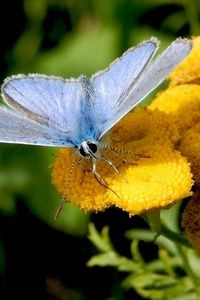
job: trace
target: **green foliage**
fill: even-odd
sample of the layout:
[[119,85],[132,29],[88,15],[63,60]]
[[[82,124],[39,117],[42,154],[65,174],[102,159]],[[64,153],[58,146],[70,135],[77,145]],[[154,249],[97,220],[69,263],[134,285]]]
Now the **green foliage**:
[[[131,258],[128,258],[121,255],[115,250],[109,237],[109,232],[107,227],[103,228],[102,232],[98,233],[93,224],[90,224],[89,229],[89,238],[96,247],[100,253],[92,257],[88,262],[88,266],[92,267],[96,266],[103,267],[107,266],[115,268],[119,271],[127,274],[122,283],[122,288],[127,289],[134,289],[141,296],[146,299],[156,299],[161,300],[168,299],[172,300],[193,299],[199,299],[200,295],[200,290],[199,286],[200,280],[200,258],[190,249],[178,244],[174,244],[167,238],[161,235],[155,240],[155,244],[158,246],[158,253],[156,258],[147,262],[141,253],[140,248],[140,243],[145,241],[153,242],[155,235],[149,230],[144,230],[138,229],[132,230],[126,235],[133,238],[130,245],[131,254]],[[146,246],[148,250],[148,243],[146,242]],[[170,247],[172,243],[174,247]]]
[[[89,75],[108,66],[109,63],[129,47],[152,36],[156,36],[162,41],[161,49],[178,36],[198,35],[200,31],[199,24],[200,7],[198,0],[189,1],[171,0],[143,0],[83,0],[79,1],[69,0],[24,0],[13,1],[11,9],[9,0],[7,11],[3,4],[1,10],[2,16],[1,20],[5,20],[0,29],[1,35],[1,79],[12,74],[21,73],[43,73],[49,75],[60,75],[68,78],[78,76],[83,73]],[[114,247],[109,236],[109,228],[105,226],[101,233],[97,232],[94,226],[90,225],[89,238],[100,252],[88,261],[88,267],[96,266],[113,268],[125,276],[121,286],[122,290],[136,290],[141,297],[150,299],[189,300],[199,299],[200,265],[199,257],[187,247],[187,243],[178,230],[179,209],[170,210],[170,216],[166,213],[161,222],[158,214],[144,216],[153,231],[146,230],[142,228],[132,229],[126,232],[126,237],[131,240],[130,244],[131,258],[119,254]],[[25,203],[32,215],[49,226],[53,230],[78,237],[85,237],[90,216],[70,205],[66,204],[58,220],[54,222],[54,214],[59,204],[60,198],[51,183],[51,171],[49,167],[54,159],[57,150],[44,147],[36,147],[0,144],[0,214],[3,220],[9,220],[4,227],[2,222],[0,228],[8,231],[4,236],[9,242],[9,229],[5,228],[18,214],[18,201]],[[156,258],[147,262],[140,250],[141,242],[145,242],[147,253],[149,244],[155,243],[158,247],[158,253]],[[0,279],[5,273],[8,253],[10,248],[0,242]],[[44,274],[49,274],[50,265],[57,266],[57,256],[51,255],[55,260],[48,261]],[[23,264],[24,257],[18,264],[18,269],[12,266],[19,278],[19,270]],[[69,256],[75,265],[77,258],[66,254],[62,256],[63,262]],[[81,278],[80,286],[88,284],[88,278]],[[24,243],[22,248],[27,249],[26,239],[21,239],[19,243]],[[29,253],[29,262],[39,254]],[[61,277],[65,278],[69,271],[66,267]],[[102,277],[100,289],[104,289],[105,282]],[[29,270],[31,274],[40,273],[40,268],[36,271]],[[92,253],[89,245],[84,251],[88,253]],[[23,288],[17,296],[22,299]],[[50,291],[58,288],[52,284]],[[36,277],[31,281],[36,282],[40,276]],[[35,288],[29,291],[30,296]],[[62,299],[56,295],[55,299]],[[40,286],[45,286],[44,281]]]

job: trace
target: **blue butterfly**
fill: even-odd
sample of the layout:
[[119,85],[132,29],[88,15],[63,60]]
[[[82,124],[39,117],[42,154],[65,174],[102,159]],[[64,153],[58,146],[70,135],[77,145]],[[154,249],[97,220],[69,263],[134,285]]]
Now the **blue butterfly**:
[[0,107],[0,142],[62,147],[72,147],[77,148],[78,153],[82,156],[91,159],[93,166],[93,172],[95,173],[95,160],[101,157],[100,151],[101,147],[100,139],[124,116],[139,103],[154,89],[158,86],[175,67],[185,58],[192,48],[192,44],[190,40],[178,38],[163,52],[154,61],[152,58],[156,51],[159,43],[156,38],[152,38],[127,51],[119,58],[114,61],[108,68],[103,71],[95,73],[91,78],[82,75],[76,79],[71,79],[67,80],[62,78],[37,74],[22,75],[22,74],[6,78],[1,89],[2,95],[5,105]]

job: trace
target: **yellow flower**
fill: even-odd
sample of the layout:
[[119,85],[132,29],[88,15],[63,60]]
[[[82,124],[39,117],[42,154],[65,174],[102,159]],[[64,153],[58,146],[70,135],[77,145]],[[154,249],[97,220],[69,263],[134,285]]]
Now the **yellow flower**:
[[119,172],[119,175],[107,162],[100,160],[97,163],[97,171],[105,183],[108,188],[100,184],[95,178],[92,172],[90,160],[82,158],[78,158],[72,170],[72,162],[75,155],[75,150],[71,149],[61,149],[53,165],[52,179],[61,194],[66,200],[78,205],[86,211],[101,211],[112,205],[114,205],[132,214],[136,214],[165,207],[189,195],[192,183],[192,177],[189,166],[186,159],[177,151],[173,149],[173,144],[178,139],[178,135],[175,125],[170,123],[170,118],[163,112],[144,109],[129,114],[115,126],[109,133],[107,141],[116,151],[103,149],[103,155],[110,159]]
[[171,120],[171,122],[179,133],[179,138],[181,139],[184,132],[191,128],[200,121],[200,85],[192,84],[183,84],[178,86],[170,87],[164,91],[160,93],[149,107],[149,109],[158,109],[163,112],[167,113]]
[[182,84],[174,87],[170,87],[165,91],[159,94],[155,101],[150,105],[149,109],[153,109],[158,108],[161,110],[166,112],[171,119],[171,123],[175,124],[177,132],[177,139],[174,144],[174,148],[178,150],[184,157],[186,157],[191,166],[191,170],[195,184],[200,186],[200,85],[192,84]]
[[200,39],[199,37],[193,40],[194,46],[189,56],[174,70],[170,76],[171,81],[168,89],[160,93],[149,107],[149,109],[158,109],[167,113],[176,126],[178,132],[179,138],[176,143],[176,149],[185,157],[186,157],[191,166],[191,170],[195,184],[200,187]]
[[182,225],[185,231],[185,232],[187,239],[193,248],[196,249],[199,254],[200,254],[200,213],[199,215],[200,207],[200,194],[198,193],[193,196],[193,197],[187,204],[185,209],[182,215]]
[[186,132],[181,140],[180,144],[179,149],[183,155],[187,158],[191,165],[191,169],[195,183],[199,188],[200,186],[200,121],[198,124]]

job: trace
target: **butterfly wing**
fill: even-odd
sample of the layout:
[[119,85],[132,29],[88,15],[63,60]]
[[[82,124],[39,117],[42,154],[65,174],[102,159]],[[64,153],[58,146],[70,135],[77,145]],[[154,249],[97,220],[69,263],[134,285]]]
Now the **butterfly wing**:
[[[0,142],[7,143],[29,144],[34,145],[58,146],[62,146],[65,142],[65,135],[60,132],[38,123],[16,113],[10,109],[5,107],[1,107],[0,112]],[[73,146],[72,145],[69,141],[69,146]]]
[[[116,60],[106,71],[93,77],[93,82],[97,96],[96,107],[94,108],[96,117],[100,126],[101,136],[105,133],[126,114],[139,103],[154,89],[159,85],[176,66],[190,51],[192,46],[190,41],[185,39],[177,39],[164,51],[154,60],[150,64],[149,62],[156,49],[156,46],[154,42],[150,40],[134,48],[132,48],[122,56],[120,60]],[[99,110],[99,105],[102,108]]]
[[112,126],[114,125],[115,120],[115,112],[116,108],[121,100],[125,95],[127,91],[133,84],[138,78],[147,66],[158,47],[158,39],[153,38],[148,41],[142,43],[135,47],[131,48],[126,52],[121,57],[116,60],[105,70],[101,72],[96,73],[91,79],[96,97],[94,105],[94,117],[97,121],[97,123],[100,127],[101,136],[106,131]]
[[[5,81],[2,87],[2,95],[5,103],[15,110],[19,114],[25,117],[27,123],[27,118],[34,121],[34,124],[37,123],[47,127],[47,131],[57,132],[66,141],[60,141],[61,145],[65,142],[65,146],[75,146],[78,142],[78,135],[81,117],[81,101],[83,97],[82,91],[82,87],[79,82],[79,80],[71,80],[67,81],[61,78],[45,76],[34,74],[28,76],[22,75],[13,76],[5,80]],[[5,114],[1,108],[0,110],[1,114]],[[13,134],[17,131],[13,128]],[[12,122],[15,116],[12,115]]]
[[[25,136],[23,140],[21,133],[18,142],[29,143],[35,144],[35,137],[31,143],[31,132],[29,124],[33,125],[37,132],[36,136],[40,140],[40,144],[63,146],[76,146],[82,142],[85,134],[89,132],[87,139],[92,131],[94,138],[99,138],[105,133],[129,111],[135,106],[166,77],[171,70],[188,54],[191,48],[191,44],[188,40],[179,39],[173,43],[155,60],[150,65],[149,63],[157,48],[158,40],[152,39],[129,50],[119,59],[112,63],[110,67],[103,72],[95,74],[86,85],[83,76],[76,80],[65,80],[61,78],[43,76],[35,74],[26,76],[19,75],[6,79],[2,87],[2,95],[5,102],[17,112],[18,116],[14,113],[0,107],[0,113],[2,117],[0,141],[13,142],[15,136],[20,132],[20,126],[22,126]],[[5,132],[6,127],[10,132],[9,138]],[[6,116],[10,116],[11,119],[7,121],[9,125],[6,124]],[[39,136],[39,128],[41,131],[41,141]],[[44,131],[48,138],[44,140]],[[87,119],[82,115],[87,113]],[[29,129],[25,130],[25,123]]]

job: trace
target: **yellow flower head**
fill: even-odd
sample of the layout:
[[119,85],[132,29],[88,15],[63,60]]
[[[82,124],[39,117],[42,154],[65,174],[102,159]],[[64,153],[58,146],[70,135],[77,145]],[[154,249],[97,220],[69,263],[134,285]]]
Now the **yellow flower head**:
[[200,37],[193,40],[194,46],[188,57],[175,69],[170,76],[171,81],[168,89],[160,93],[149,107],[149,109],[158,109],[167,113],[171,120],[176,126],[178,132],[177,136],[179,136],[176,143],[176,148],[190,163],[194,181],[197,186],[200,186]]
[[178,86],[170,87],[162,92],[160,92],[149,108],[153,110],[157,108],[158,109],[168,114],[168,115],[171,120],[170,124],[174,124],[174,126],[179,133],[179,138],[181,139],[184,132],[191,128],[200,121],[200,85],[192,84],[183,84]]
[[183,155],[187,158],[191,165],[191,169],[195,183],[199,188],[200,186],[200,121],[199,123],[184,134],[180,144],[179,149]]
[[[160,95],[152,105],[152,109],[159,107],[162,111],[167,111],[174,120],[178,127],[180,139],[177,143],[177,150],[185,157],[186,157],[191,166],[191,170],[195,184],[195,188],[197,192],[193,195],[192,199],[188,202],[182,217],[182,224],[185,230],[185,233],[188,240],[193,247],[200,255],[200,219],[199,215],[200,205],[200,195],[199,191],[200,183],[200,37],[193,39],[194,47],[189,55],[174,71],[170,76],[171,81],[168,89]],[[164,102],[164,98],[167,98],[168,97],[169,101]]]
[[200,207],[200,194],[198,193],[193,196],[193,197],[187,204],[185,209],[182,215],[182,225],[185,231],[186,236],[189,242],[192,246],[200,255],[200,213],[199,215]]
[[192,183],[190,168],[185,158],[178,152],[173,149],[172,145],[177,139],[177,131],[166,114],[157,110],[153,111],[145,109],[129,114],[115,126],[109,133],[107,139],[107,143],[116,150],[102,149],[102,154],[113,163],[118,172],[113,167],[103,160],[97,160],[97,171],[106,186],[99,183],[92,172],[91,164],[89,160],[82,158],[78,158],[72,169],[72,162],[75,156],[75,150],[71,149],[61,149],[53,165],[52,180],[57,187],[62,197],[71,202],[79,206],[86,211],[100,211],[112,205],[114,205],[132,214],[136,214],[165,207],[189,195]]

